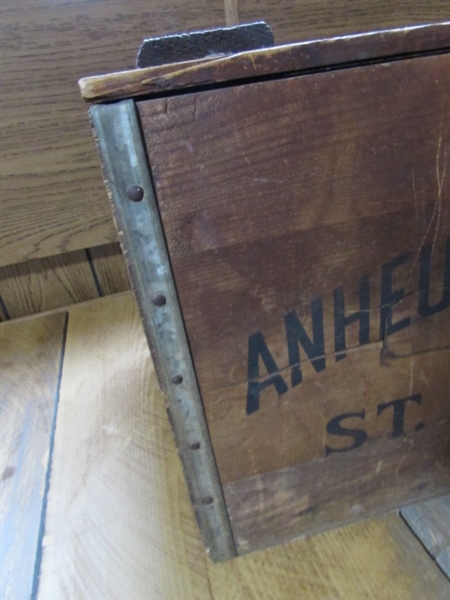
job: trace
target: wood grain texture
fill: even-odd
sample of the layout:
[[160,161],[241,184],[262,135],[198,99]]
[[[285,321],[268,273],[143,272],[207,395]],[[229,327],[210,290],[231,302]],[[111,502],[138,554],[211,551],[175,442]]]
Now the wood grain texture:
[[109,295],[124,292],[131,288],[127,273],[124,259],[121,252],[119,244],[112,244],[108,245],[98,246],[88,250],[99,285],[103,295]]
[[4,321],[68,306],[100,297],[123,292],[131,289],[124,260],[118,244],[109,244],[80,251],[76,251],[40,259],[35,259],[17,264],[0,267],[0,320]]
[[307,600],[355,600],[427,598],[445,600],[450,592],[450,584],[421,550],[419,542],[411,537],[411,533],[394,513],[388,516],[356,524],[251,555],[244,556],[226,563],[209,566],[209,576],[213,597],[217,600],[239,600],[243,598],[262,600],[301,598]]
[[48,502],[39,598],[210,598],[204,552],[165,411],[136,307],[131,295],[127,294],[71,308],[55,438],[55,446]]
[[[310,301],[323,297],[325,350],[334,351],[333,290],[344,284],[348,309],[357,308],[359,277],[370,274],[372,315],[370,340],[378,343],[380,326],[381,266],[404,252],[411,252],[410,262],[398,270],[398,286],[405,285],[405,297],[417,292],[419,273],[418,249],[434,240],[433,287],[442,288],[450,205],[448,180],[440,175],[448,163],[448,106],[446,102],[450,68],[449,55],[383,65],[202,93],[192,96],[139,103],[162,216],[202,393],[247,381],[247,337],[264,324],[264,334],[280,369],[288,367],[283,338],[283,316],[294,308],[310,327]],[[407,84],[420,79],[436,104],[432,111],[419,92],[420,86]],[[397,235],[379,235],[391,228]],[[389,112],[385,108],[385,97],[390,97]],[[311,278],[311,264],[318,275]],[[220,340],[213,347],[207,340]],[[349,347],[359,344],[355,338]]]
[[394,440],[385,439],[370,442],[348,454],[337,453],[292,467],[236,481],[223,486],[238,553],[242,554],[258,548],[264,548],[303,535],[331,528],[338,524],[347,523],[378,514],[424,498],[441,495],[447,492],[450,478],[450,439],[447,420],[424,429],[419,436],[413,434]]
[[290,75],[303,71],[357,62],[364,60],[403,55],[448,48],[450,22],[444,22],[436,24],[312,40],[285,46],[277,46],[273,48],[241,53],[223,57],[209,58],[177,64],[114,73],[80,79],[79,85],[82,96],[86,101],[93,102],[121,99],[143,95],[147,96],[205,85],[213,85],[225,82],[255,79],[275,75]]
[[59,381],[58,377],[61,362],[66,315],[62,313],[37,319],[2,324],[0,328],[1,410],[1,490],[0,596],[6,600],[30,598],[35,582],[35,568],[39,561],[43,514],[52,430],[57,402]]
[[61,255],[0,267],[0,295],[11,319],[42,312],[97,298],[100,295],[85,251],[76,251]]
[[[220,25],[225,23],[224,6],[221,1],[185,0],[145,3],[140,0],[74,0],[55,3],[51,0],[3,0],[2,5],[2,184],[3,224],[0,265],[111,242],[117,238],[101,182],[101,177],[85,111],[79,100],[75,83],[80,77],[133,67],[136,50],[143,37]],[[425,4],[404,1],[393,6],[360,0],[349,8],[346,2],[297,3],[288,5],[277,3],[238,4],[245,21],[266,18],[275,25],[278,42],[303,40],[306,27],[309,37],[346,30],[366,29],[382,24],[398,24],[448,18],[447,0],[434,0]],[[49,96],[52,100],[51,111],[47,108]]]
[[445,20],[450,17],[450,9],[447,0],[433,0],[423,3],[412,0],[360,0],[349,3],[345,0],[303,0],[299,2],[290,2],[286,0],[239,0],[239,13],[242,24],[259,18],[268,22],[274,32],[276,44],[288,43],[320,36],[325,36],[380,29],[405,25]]
[[430,500],[407,507],[400,512],[402,516],[432,557],[434,557],[437,563],[448,577],[450,577],[450,496],[443,497]]
[[224,0],[225,14],[226,26],[235,26],[240,24],[239,9],[239,0]]
[[[449,53],[252,84],[138,103],[174,274],[219,471],[236,540],[241,553],[449,490],[448,435],[450,384],[450,229],[450,188],[446,174],[450,164]],[[337,298],[345,299],[345,314],[358,322],[345,324],[345,356],[338,352]],[[403,413],[392,414],[394,402],[403,403]],[[251,340],[260,344],[250,360]],[[367,323],[364,342],[361,337],[363,319]],[[364,509],[352,512],[355,502]],[[334,472],[340,481],[332,484]]]
[[[225,387],[206,395],[209,427],[223,484],[285,467],[324,458],[327,446],[342,449],[352,445],[349,437],[337,437],[327,432],[327,425],[337,415],[347,413],[364,414],[364,420],[355,418],[345,423],[348,427],[357,429],[362,426],[371,440],[384,440],[392,430],[392,414],[389,410],[377,416],[378,406],[385,402],[417,393],[421,393],[421,406],[411,403],[405,412],[403,431],[412,433],[421,422],[429,426],[450,419],[450,410],[448,399],[450,392],[450,351],[426,352],[413,358],[393,360],[380,369],[380,348],[349,353],[346,360],[329,367],[322,373],[316,375],[310,365],[305,365],[303,383],[279,398],[273,389],[261,398],[261,409],[252,415],[246,415],[246,397],[248,385],[236,385],[230,390]],[[289,383],[289,371],[282,372]],[[347,456],[347,461],[352,462],[354,454]]]
[[68,0],[56,3],[52,0],[5,0],[1,3],[2,35],[2,96],[1,100],[2,206],[1,265],[107,243],[116,239],[85,108],[79,98],[76,83],[79,77],[134,67],[137,48],[144,37],[215,26],[224,25],[224,9],[222,0],[181,0],[144,2],[140,0]]
[[447,600],[450,584],[402,520],[395,513],[216,565],[206,560],[182,475],[176,450],[134,302],[130,293],[71,308],[58,419],[38,598],[45,600],[56,598],[111,598],[137,600],[144,598],[193,598],[218,600],[292,598],[337,599],[390,598],[394,599],[427,598]]
[[[74,432],[67,422],[64,430],[70,437],[55,448],[55,464],[59,466],[52,479],[54,494],[51,508],[60,512],[58,519],[52,514],[50,537],[44,537],[45,554],[39,596],[43,598],[154,598],[256,599],[289,598],[339,599],[358,598],[428,598],[446,600],[450,585],[397,514],[360,523],[225,563],[214,565],[206,561],[196,530],[189,499],[183,484],[175,449],[132,297],[128,294],[118,298],[105,298],[86,305],[70,308],[72,329],[69,334],[71,348],[65,357],[64,377],[75,387],[61,410],[73,422]],[[62,341],[61,314],[1,325],[3,384],[14,372],[15,385],[3,387],[3,406],[13,398],[23,398],[29,385],[35,393],[39,381],[30,378],[30,366],[46,373],[47,387],[57,362],[58,335]],[[118,367],[105,347],[111,342],[131,359],[131,380],[137,372],[140,383],[130,387],[126,367],[119,367],[112,385],[92,384],[95,380],[94,370],[108,380],[109,369]],[[7,484],[36,472],[23,470],[2,481],[2,499]],[[83,454],[84,471],[62,468],[63,457],[73,469],[78,454]],[[22,568],[33,564],[35,547],[21,544],[21,549],[30,551],[31,559],[21,563]],[[7,592],[2,587],[2,598],[9,600],[30,594]],[[20,569],[8,573],[16,583],[22,583]],[[32,530],[36,523],[31,519],[21,523]],[[88,370],[84,370],[95,355],[98,361]],[[82,371],[90,377],[90,385],[82,381]],[[14,419],[23,418],[23,411],[14,411]],[[2,532],[11,524],[2,522]],[[57,520],[62,529],[53,530]]]

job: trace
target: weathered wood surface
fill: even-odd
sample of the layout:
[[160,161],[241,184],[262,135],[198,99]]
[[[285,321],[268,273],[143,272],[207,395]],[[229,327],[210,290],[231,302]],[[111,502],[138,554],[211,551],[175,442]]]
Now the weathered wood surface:
[[303,0],[299,3],[288,0],[233,0],[241,22],[249,22],[262,18],[270,24],[278,43],[290,43],[305,39],[310,39],[319,33],[323,36],[352,33],[356,31],[366,31],[391,27],[446,20],[450,17],[450,9],[447,0],[424,2],[417,2],[417,0],[357,0],[350,3],[346,0]]
[[350,3],[346,0],[330,0],[291,2],[225,0],[225,10],[223,0],[151,0],[66,0],[62,3],[51,0],[2,0],[1,5],[2,33],[2,96],[1,100],[2,172],[2,227],[0,264],[4,265],[16,262],[109,243],[117,238],[105,196],[85,109],[79,99],[76,82],[81,77],[132,68],[138,46],[144,37],[225,25],[234,25],[243,22],[265,19],[272,25],[278,43],[292,42],[314,37],[367,30],[374,28],[449,19],[448,0],[430,0],[423,4],[412,0],[391,1],[358,0]]
[[82,96],[88,101],[93,102],[166,92],[204,85],[210,85],[224,82],[244,80],[272,75],[279,75],[359,61],[440,49],[449,47],[450,22],[436,24],[335,37],[304,42],[287,46],[277,46],[273,48],[240,53],[235,55],[189,61],[185,63],[108,74],[101,76],[81,79],[79,83]]
[[[422,477],[441,494],[450,481],[446,440],[450,408],[449,308],[450,302],[450,162],[450,54],[443,54],[252,84],[138,103],[174,274],[222,483],[229,491],[228,504],[235,533],[247,514],[236,490],[244,490],[251,480],[264,499],[266,482],[282,467],[313,469],[315,461],[345,460],[359,464],[345,483],[368,513],[431,494],[415,486]],[[274,542],[251,523],[242,535],[241,551]],[[287,504],[280,501],[280,537],[301,534],[304,522],[294,528]],[[384,452],[396,454],[379,467],[374,457],[371,463],[377,473],[368,471],[358,457]],[[290,490],[297,512],[303,512],[301,477]],[[347,520],[345,503],[325,518],[327,525]],[[369,501],[376,481],[380,487],[377,507]],[[386,478],[396,485],[391,497],[380,483]],[[391,479],[400,458],[404,477]],[[435,427],[441,437],[433,447],[430,438]],[[315,512],[310,529],[321,528]],[[360,476],[368,476],[367,485],[359,485]]]
[[208,597],[204,554],[172,436],[164,410],[164,399],[158,387],[141,324],[131,294],[73,307],[70,313],[48,501],[39,598],[87,598]]
[[0,295],[11,319],[46,311],[99,297],[100,293],[96,285],[95,279],[84,251],[76,251],[63,255],[58,255],[43,259],[37,259],[0,268]]
[[87,250],[93,268],[101,291],[103,296],[119,293],[127,291],[131,288],[127,273],[125,263],[120,248],[119,244],[109,244],[111,245],[98,246]]
[[420,437],[413,434],[393,440],[380,439],[355,450],[352,455],[336,453],[326,458],[321,458],[291,467],[225,484],[224,490],[236,543],[238,554],[274,545],[296,536],[329,529],[339,523],[347,523],[392,509],[407,503],[412,499],[419,499],[444,494],[448,489],[450,474],[450,436],[448,430],[448,421],[422,430]]
[[400,513],[411,529],[417,536],[430,554],[449,578],[450,576],[450,496],[447,496],[430,500],[412,505],[405,508]]
[[66,315],[62,313],[33,320],[2,324],[0,330],[1,403],[0,407],[1,425],[1,485],[0,596],[5,600],[30,598],[36,587],[36,570],[39,566],[44,520],[45,498],[50,457],[51,437],[58,395],[59,377]]
[[[422,598],[447,600],[450,584],[399,516],[394,513],[216,565],[209,562],[202,546],[169,424],[134,301],[130,293],[70,308],[46,525],[43,540],[43,558],[37,597],[43,600],[58,598],[111,598],[137,600],[144,598],[196,598],[220,600],[236,599],[313,598],[317,600],[359,598],[395,598],[399,600]],[[1,325],[0,331],[10,331],[14,344],[4,354],[9,369],[23,372],[25,353],[12,351],[25,326],[42,327],[46,317]],[[35,384],[22,376],[19,388],[22,398],[30,389],[35,392]],[[40,346],[43,363],[49,360],[53,349]],[[59,323],[55,321],[55,332],[61,331]],[[1,595],[7,600],[20,597]]]
[[2,92],[1,101],[2,221],[0,265],[11,264],[16,262],[109,243],[116,238],[85,108],[79,97],[77,81],[80,77],[121,69],[133,68],[138,47],[144,37],[221,25],[225,24],[223,0],[153,0],[149,3],[141,0],[70,0],[56,3],[52,0],[2,0],[1,5],[2,35],[2,58],[1,62]]
[[131,289],[127,275],[125,264],[118,244],[109,244],[89,249],[61,254],[46,258],[34,259],[17,264],[0,267],[0,315],[2,320],[7,320],[69,306],[75,303],[88,301],[106,295],[118,293]]

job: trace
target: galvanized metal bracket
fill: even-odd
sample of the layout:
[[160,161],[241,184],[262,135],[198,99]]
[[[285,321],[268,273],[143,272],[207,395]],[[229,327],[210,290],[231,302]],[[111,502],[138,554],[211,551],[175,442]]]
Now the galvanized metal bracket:
[[126,100],[116,104],[94,106],[89,110],[103,165],[105,181],[108,191],[118,232],[160,384],[168,399],[168,408],[202,536],[212,560],[219,561],[235,556],[236,552],[215,461],[177,295],[166,245],[134,101]]

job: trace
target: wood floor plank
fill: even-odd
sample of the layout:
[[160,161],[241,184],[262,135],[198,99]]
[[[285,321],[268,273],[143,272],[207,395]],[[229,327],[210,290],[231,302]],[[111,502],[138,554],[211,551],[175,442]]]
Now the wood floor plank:
[[130,293],[71,308],[61,388],[38,599],[43,600],[70,598],[169,599],[213,598],[220,600],[249,598],[314,599],[336,598],[345,600],[422,598],[447,599],[450,589],[448,581],[400,517],[395,513],[217,565],[210,563],[203,550],[167,419],[135,305]]
[[0,597],[5,600],[29,598],[32,592],[36,561],[39,557],[40,531],[47,476],[51,433],[57,396],[66,314],[61,313],[34,319],[5,323],[0,326],[1,401],[0,407],[1,423],[1,542]]
[[450,495],[411,505],[401,511],[402,516],[430,554],[436,561],[449,578],[450,576]]
[[394,600],[423,598],[436,600],[449,598],[450,584],[395,512],[384,517],[362,522],[262,552],[244,556],[229,562],[215,565],[209,564],[209,577],[214,598],[218,600],[267,599],[336,600]]
[[169,425],[135,304],[130,293],[70,308],[70,313],[49,493],[43,556],[38,595],[39,599],[86,598],[142,599],[147,598],[211,598],[206,571],[206,560]]

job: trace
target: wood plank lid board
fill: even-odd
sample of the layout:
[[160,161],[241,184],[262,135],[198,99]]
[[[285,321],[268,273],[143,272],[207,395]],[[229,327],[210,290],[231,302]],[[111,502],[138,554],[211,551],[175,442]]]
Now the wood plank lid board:
[[83,98],[96,104],[90,110],[115,219],[161,385],[163,389],[203,538],[213,560],[222,560],[438,495],[450,488],[450,22],[305,42],[157,66],[81,80]]

